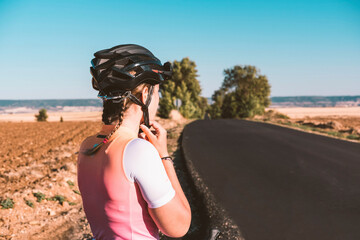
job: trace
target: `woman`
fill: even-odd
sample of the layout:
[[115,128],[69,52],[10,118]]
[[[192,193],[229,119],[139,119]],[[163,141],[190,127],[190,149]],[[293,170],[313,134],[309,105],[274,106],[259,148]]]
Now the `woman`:
[[[98,97],[103,98],[103,111],[102,120],[104,124],[98,133],[85,139],[81,144],[78,159],[78,184],[81,194],[84,210],[95,239],[159,239],[159,230],[166,235],[172,237],[180,237],[186,234],[189,228],[191,220],[191,212],[189,204],[176,176],[172,160],[167,151],[167,132],[161,125],[154,120],[158,108],[159,98],[159,84],[171,77],[171,66],[168,62],[163,65],[149,50],[138,45],[131,44],[116,46],[112,48],[96,52],[90,69],[93,76],[92,83],[94,89],[99,90]],[[155,130],[151,131],[151,125]]]

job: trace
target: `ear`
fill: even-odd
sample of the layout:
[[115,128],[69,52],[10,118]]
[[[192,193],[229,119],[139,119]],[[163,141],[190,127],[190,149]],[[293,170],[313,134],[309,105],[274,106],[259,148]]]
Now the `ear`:
[[142,91],[142,97],[141,98],[143,103],[145,104],[146,100],[148,96],[148,87],[144,87]]

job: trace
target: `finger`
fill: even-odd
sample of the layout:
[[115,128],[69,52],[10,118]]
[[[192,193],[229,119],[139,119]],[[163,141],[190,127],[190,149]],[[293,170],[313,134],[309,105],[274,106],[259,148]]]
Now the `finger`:
[[144,132],[143,132],[139,134],[139,137],[143,139],[145,139],[146,136]]
[[165,130],[158,122],[154,121],[150,121],[149,124],[154,127],[154,129],[158,132],[164,133],[165,131]]
[[144,139],[148,141],[149,141],[149,140],[145,133],[141,133],[141,134],[140,138]]
[[143,134],[144,132],[146,136],[151,140],[152,140],[156,138],[154,134],[150,131],[150,129],[143,124],[141,124],[140,127],[143,131]]

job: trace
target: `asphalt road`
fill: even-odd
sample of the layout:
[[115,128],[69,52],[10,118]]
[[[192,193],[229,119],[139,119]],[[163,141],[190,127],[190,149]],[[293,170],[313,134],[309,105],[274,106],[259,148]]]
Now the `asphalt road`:
[[230,214],[238,225],[245,239],[252,240],[274,239],[305,240],[320,239],[333,240],[353,240],[360,239],[360,144],[303,132],[270,124],[231,119],[220,119],[218,120],[197,120],[186,126],[183,133],[182,144],[186,158],[193,162],[195,168],[218,200]]

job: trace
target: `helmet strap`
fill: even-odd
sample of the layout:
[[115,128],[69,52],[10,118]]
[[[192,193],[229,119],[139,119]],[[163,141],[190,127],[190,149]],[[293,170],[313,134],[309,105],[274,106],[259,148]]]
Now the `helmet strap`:
[[144,122],[147,127],[150,128],[149,119],[148,107],[150,104],[154,88],[154,87],[152,84],[149,89],[149,93],[147,98],[145,104],[134,96],[135,95],[130,94],[129,97],[133,102],[141,106],[141,108],[143,112]]

